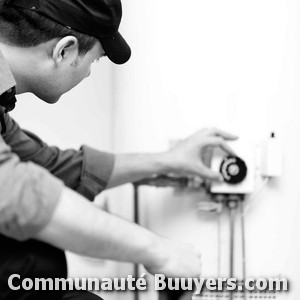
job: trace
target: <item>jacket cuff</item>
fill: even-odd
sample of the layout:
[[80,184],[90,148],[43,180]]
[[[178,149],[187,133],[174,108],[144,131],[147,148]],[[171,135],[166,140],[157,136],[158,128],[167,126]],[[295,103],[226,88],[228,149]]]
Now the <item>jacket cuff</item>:
[[83,164],[80,181],[77,190],[80,194],[84,195],[87,198],[92,201],[101,191],[105,189],[112,173],[114,165],[115,159],[115,155],[110,153],[99,151],[88,146],[82,146],[83,158]]

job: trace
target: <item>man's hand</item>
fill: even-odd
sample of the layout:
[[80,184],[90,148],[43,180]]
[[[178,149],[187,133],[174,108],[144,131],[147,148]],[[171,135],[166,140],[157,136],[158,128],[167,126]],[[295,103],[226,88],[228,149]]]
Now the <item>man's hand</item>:
[[213,172],[209,167],[211,151],[213,147],[218,147],[230,154],[234,154],[232,150],[225,142],[237,139],[237,137],[218,129],[206,129],[200,131],[184,140],[180,141],[174,148],[166,152],[161,153],[129,154],[117,154],[115,157],[115,163],[114,168],[107,186],[109,188],[130,182],[135,182],[154,175],[167,174],[173,173],[174,175],[186,176],[190,175],[200,177],[205,180],[222,180],[220,174]]
[[164,240],[158,248],[153,250],[153,255],[158,258],[155,264],[145,266],[146,270],[152,274],[163,274],[168,277],[171,278],[177,277],[184,278],[199,277],[201,272],[201,256],[200,252],[196,250],[193,246],[186,244],[181,244],[172,242],[168,240]]
[[204,129],[185,139],[177,143],[174,148],[173,148],[164,154],[164,161],[168,164],[170,172],[180,175],[187,175],[198,176],[203,179],[218,180],[222,180],[222,176],[218,173],[212,171],[209,167],[212,152],[212,148],[216,147],[220,148],[229,154],[234,154],[234,151],[227,145],[226,141],[236,140],[237,136],[228,133],[218,129]]

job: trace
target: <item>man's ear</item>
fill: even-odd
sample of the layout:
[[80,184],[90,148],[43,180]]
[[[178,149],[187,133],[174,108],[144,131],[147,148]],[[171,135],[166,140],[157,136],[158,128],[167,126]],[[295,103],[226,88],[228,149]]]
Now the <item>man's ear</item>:
[[67,36],[65,37],[60,39],[54,46],[52,54],[52,57],[56,65],[58,65],[64,62],[68,62],[71,63],[77,60],[79,54],[78,49],[78,39],[73,36]]

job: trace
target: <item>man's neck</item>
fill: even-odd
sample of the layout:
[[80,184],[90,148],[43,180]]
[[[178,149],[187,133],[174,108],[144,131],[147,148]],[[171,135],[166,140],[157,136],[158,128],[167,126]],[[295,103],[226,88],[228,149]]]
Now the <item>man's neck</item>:
[[1,67],[0,72],[0,95],[1,95],[16,85],[16,82],[14,78],[9,65],[7,61],[3,55],[1,51],[0,52],[0,63]]
[[24,64],[24,54],[22,58],[20,48],[14,47],[1,42],[0,43],[0,51],[1,51],[4,58],[16,83],[16,94],[21,94],[27,92],[28,92],[26,81],[23,80],[24,68],[26,69],[25,65]]

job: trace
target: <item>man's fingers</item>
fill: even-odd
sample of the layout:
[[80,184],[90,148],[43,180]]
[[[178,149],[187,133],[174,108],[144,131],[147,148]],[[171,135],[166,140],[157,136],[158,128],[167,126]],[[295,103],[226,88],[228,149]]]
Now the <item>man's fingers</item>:
[[219,146],[221,149],[229,154],[234,155],[232,156],[236,156],[236,154],[234,150],[229,146],[228,145],[224,140],[219,144]]
[[227,152],[227,153],[235,156],[236,155],[234,150],[226,143],[222,137],[210,137],[209,139],[208,137],[207,144],[209,145],[216,146],[220,147],[223,151]]
[[221,174],[216,172],[215,172],[209,168],[203,165],[202,165],[200,170],[199,171],[199,175],[203,178],[209,179],[212,180],[223,181],[223,178]]
[[238,139],[238,136],[232,134],[225,131],[221,130],[217,128],[211,128],[213,129],[208,129],[208,135],[221,137],[226,140],[234,140]]
[[212,147],[208,146],[204,148],[203,147],[201,155],[203,163],[204,163],[206,167],[207,166],[209,167],[211,163],[213,152],[213,151]]

